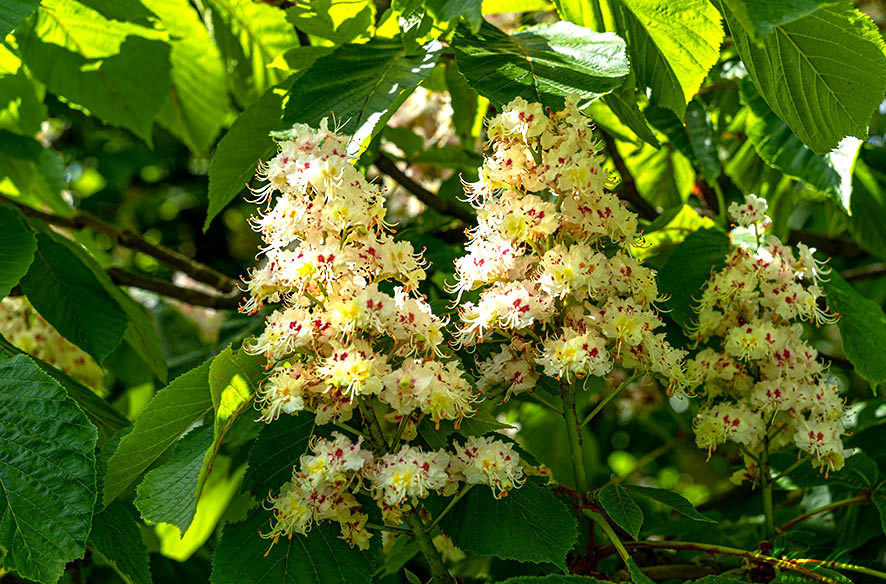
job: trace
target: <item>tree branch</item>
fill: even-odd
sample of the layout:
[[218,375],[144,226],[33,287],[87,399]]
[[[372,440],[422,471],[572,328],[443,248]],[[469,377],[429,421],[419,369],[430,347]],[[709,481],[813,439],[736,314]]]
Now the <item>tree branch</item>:
[[173,298],[192,305],[220,310],[229,309],[237,309],[243,295],[238,290],[224,295],[216,295],[189,288],[180,287],[168,282],[141,275],[122,268],[113,267],[108,269],[107,273],[114,283],[123,286],[133,287],[153,292],[166,297]]
[[118,227],[86,211],[78,210],[70,217],[59,216],[34,209],[1,195],[0,199],[14,204],[26,215],[40,219],[54,226],[75,230],[79,230],[87,228],[107,236],[117,244],[145,254],[154,258],[172,269],[183,272],[195,280],[209,285],[223,292],[230,292],[236,288],[236,281],[210,267],[180,253],[149,241],[143,236],[131,230]]
[[886,262],[878,262],[844,270],[840,275],[847,281],[854,281],[873,278],[886,275]]
[[397,183],[427,206],[441,214],[459,219],[469,224],[476,224],[476,218],[473,213],[463,208],[459,207],[444,199],[440,198],[409,177],[396,166],[395,162],[383,154],[380,154],[374,162],[379,171],[394,179]]
[[617,149],[613,138],[597,128],[605,144],[608,153],[620,176],[620,180],[621,189],[615,193],[621,198],[632,205],[640,217],[648,221],[653,221],[661,214],[637,192],[635,180],[628,169],[626,164]]

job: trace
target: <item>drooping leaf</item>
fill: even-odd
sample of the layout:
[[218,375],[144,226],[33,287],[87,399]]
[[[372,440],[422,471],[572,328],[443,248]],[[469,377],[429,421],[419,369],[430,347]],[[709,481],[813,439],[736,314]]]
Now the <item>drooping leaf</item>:
[[212,360],[209,371],[210,393],[214,410],[213,441],[205,455],[197,487],[199,496],[225,435],[239,416],[250,407],[259,383],[264,376],[263,358],[259,355],[252,355],[241,349],[235,350],[229,345]]
[[576,93],[583,102],[595,99],[619,87],[629,71],[624,41],[613,33],[597,33],[568,22],[559,22],[552,25],[533,27],[509,35],[485,22],[475,36],[464,26],[458,26],[452,43],[460,71],[476,91],[497,105],[505,104],[519,96],[531,102],[539,102],[553,109],[561,109],[566,95]]
[[655,148],[659,148],[660,144],[654,133],[649,127],[638,105],[633,76],[629,76],[628,80],[625,85],[604,96],[602,100],[623,123],[634,132],[636,136]]
[[269,65],[289,49],[300,45],[293,27],[286,19],[286,14],[282,9],[263,3],[250,0],[211,0],[209,3],[213,35],[229,71],[229,85],[233,94],[243,107],[249,106],[273,86],[281,82],[285,75]]
[[0,38],[4,38],[22,21],[34,11],[40,0],[3,0],[0,4]]
[[158,122],[180,139],[196,154],[203,154],[209,149],[222,126],[229,111],[226,74],[219,50],[211,38],[199,15],[187,0],[144,0],[147,7],[157,15],[172,38],[170,57],[171,68],[168,98],[159,114]]
[[775,27],[789,23],[815,11],[822,5],[827,3],[820,0],[782,0],[775,2],[764,0],[732,0],[729,6],[746,30],[757,39],[761,39],[771,33]]
[[291,479],[294,465],[298,464],[299,457],[306,453],[315,426],[313,417],[309,412],[293,416],[283,416],[263,428],[251,449],[249,455],[249,464],[244,482],[247,489],[257,498],[267,497],[270,492],[276,491],[287,481]]
[[707,0],[623,0],[620,13],[633,69],[640,87],[646,86],[651,89],[650,102],[671,109],[682,119],[687,104],[697,92],[709,71],[717,61],[724,34],[719,11]]
[[663,304],[671,311],[666,314],[685,329],[695,318],[693,297],[700,298],[701,292],[712,271],[721,268],[725,263],[726,256],[730,248],[729,237],[721,230],[711,228],[699,230],[689,235],[672,253],[664,265],[658,272],[658,285],[661,292],[671,297]]
[[142,539],[136,516],[123,502],[115,501],[103,511],[94,516],[92,530],[89,537],[89,543],[104,559],[108,561],[128,584],[148,584],[152,582],[149,564],[148,551]]
[[26,224],[20,212],[14,206],[3,203],[0,207],[0,300],[7,296],[11,290],[27,272],[36,252],[36,241],[33,233]]
[[106,123],[128,129],[150,144],[152,123],[167,97],[169,82],[169,45],[162,40],[162,33],[146,27],[107,19],[95,10],[73,0],[44,0],[38,8],[36,18],[27,26],[19,27],[16,33],[23,59],[35,76],[46,84],[49,91],[85,108]]
[[83,556],[96,498],[96,477],[94,449],[97,438],[96,429],[58,383],[41,370],[30,356],[18,355],[0,363],[0,435],[4,436],[0,448],[0,491],[3,497],[0,518],[0,545],[5,549],[4,568],[16,572],[25,578],[47,584],[57,582],[66,563]]
[[886,89],[886,58],[883,41],[874,23],[866,16],[855,10],[850,2],[843,1],[823,7],[804,17],[782,25],[777,25],[758,45],[753,42],[738,18],[726,7],[725,14],[736,47],[758,91],[775,114],[787,123],[793,133],[816,153],[823,154],[836,147],[845,136],[866,137],[868,124]]
[[442,45],[437,41],[432,41],[419,48],[408,48],[396,40],[376,38],[363,45],[343,45],[330,54],[319,59],[293,82],[283,115],[282,126],[289,127],[296,122],[317,126],[323,118],[336,118],[342,121],[341,133],[353,136],[349,149],[351,154],[359,154],[383,127],[390,117],[416,87],[428,76],[438,60]]
[[671,508],[685,516],[697,521],[715,523],[717,522],[697,511],[693,505],[684,497],[678,493],[670,490],[657,488],[645,487],[637,485],[621,485],[621,488],[632,494],[641,496],[658,502]]
[[786,175],[797,179],[822,192],[834,195],[843,206],[848,208],[852,186],[851,175],[854,162],[861,142],[854,138],[845,138],[841,143],[841,147],[826,155],[816,154],[799,139],[791,130],[768,106],[749,79],[743,79],[741,85],[742,101],[750,107],[745,128],[746,134],[760,156],[767,164],[782,171]]
[[137,494],[134,504],[144,520],[153,523],[169,523],[179,528],[181,533],[185,533],[193,520],[197,502],[196,494],[198,479],[205,455],[212,443],[212,427],[207,425],[196,428],[189,432],[176,443],[171,457],[166,463],[148,472],[137,487]]
[[282,538],[269,550],[269,541],[260,537],[259,532],[268,530],[269,513],[259,507],[251,512],[243,522],[226,525],[213,557],[212,575],[210,580],[211,584],[239,584],[243,582],[258,584],[282,583],[293,584],[367,584],[371,583],[372,569],[371,551],[364,552],[355,547],[351,547],[340,538],[338,527],[328,522],[314,527],[307,536],[296,534],[291,538]]
[[[495,499],[489,489],[483,486],[473,487],[441,522],[442,531],[450,536],[455,545],[467,552],[476,554],[536,563],[549,562],[565,568],[565,555],[574,545],[577,535],[577,524],[574,516],[565,505],[546,489],[528,481],[521,487],[510,491],[507,497]],[[488,537],[493,532],[496,537]]]
[[174,443],[185,431],[212,410],[212,404],[208,380],[210,360],[200,366],[180,376],[158,392],[135,420],[133,430],[123,438],[114,454],[110,457],[103,487],[103,501],[106,506],[119,495]]
[[272,88],[240,115],[220,141],[209,167],[209,205],[203,229],[208,229],[210,223],[235,197],[243,191],[254,176],[258,161],[270,157],[276,150],[269,133],[279,125],[282,113],[283,96]]
[[608,517],[636,540],[644,519],[643,512],[627,490],[616,484],[610,483],[601,488],[597,494],[597,499]]
[[74,252],[44,233],[36,233],[37,248],[34,259],[20,285],[35,309],[64,337],[88,353],[100,363],[117,347],[127,328],[127,317],[116,301],[111,297],[91,271],[80,260]]
[[837,324],[841,334],[844,352],[858,374],[870,383],[874,390],[886,380],[886,362],[881,353],[886,343],[886,315],[878,304],[860,294],[835,271],[832,271],[823,286],[830,309],[840,315]]

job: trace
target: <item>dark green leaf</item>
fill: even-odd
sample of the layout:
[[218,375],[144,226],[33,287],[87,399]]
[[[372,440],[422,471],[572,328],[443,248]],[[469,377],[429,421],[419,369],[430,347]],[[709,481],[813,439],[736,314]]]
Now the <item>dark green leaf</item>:
[[298,122],[317,126],[323,118],[335,117],[343,122],[341,132],[353,136],[350,149],[352,155],[360,152],[383,127],[394,112],[417,86],[428,76],[438,60],[441,48],[440,42],[432,41],[417,49],[408,49],[399,41],[375,38],[366,44],[341,46],[332,53],[317,60],[308,71],[296,79],[291,88],[283,116],[283,126],[288,127]]
[[470,139],[472,135],[477,112],[477,94],[471,89],[463,75],[459,72],[455,61],[447,61],[445,70],[447,87],[449,91],[453,110],[452,119],[453,126],[463,146],[472,146]]
[[694,159],[706,181],[711,184],[715,183],[721,172],[721,166],[717,150],[716,135],[710,117],[703,104],[699,99],[692,99],[687,106],[685,116],[685,122],[690,144]]
[[307,536],[295,534],[292,538],[283,538],[268,551],[270,542],[259,535],[259,531],[267,530],[270,513],[258,507],[242,522],[225,526],[215,551],[210,582],[214,584],[241,584],[246,581],[255,584],[369,584],[373,572],[370,554],[351,547],[340,538],[338,527],[328,522],[314,527]]
[[92,530],[89,537],[89,544],[104,558],[110,563],[128,584],[152,584],[147,547],[143,543],[136,516],[123,502],[116,501],[94,517]]
[[879,513],[881,521],[881,524],[884,534],[886,534],[886,495],[880,494],[876,494],[872,497],[872,501]]
[[720,229],[701,229],[689,235],[680,245],[676,247],[664,265],[658,272],[658,285],[661,292],[670,296],[665,305],[670,311],[668,315],[675,322],[685,328],[695,319],[694,302],[692,298],[700,298],[703,287],[713,271],[722,267],[730,247],[729,237]]
[[869,382],[875,391],[878,385],[886,381],[886,361],[883,357],[883,347],[886,347],[886,315],[878,304],[860,294],[835,271],[832,271],[824,285],[828,303],[832,311],[840,315],[837,325],[840,331],[845,355],[855,367],[858,374]]
[[212,427],[207,425],[198,427],[189,432],[176,443],[171,457],[166,463],[148,472],[142,482],[138,485],[135,505],[144,520],[153,523],[169,523],[178,527],[182,534],[186,532],[193,519],[197,501],[196,495],[198,479],[205,455],[212,443],[213,437]]
[[0,300],[8,295],[11,290],[27,272],[36,252],[36,241],[33,233],[26,224],[20,212],[14,206],[3,203],[0,207]]
[[448,21],[461,16],[468,24],[471,30],[476,33],[480,28],[483,22],[482,4],[482,0],[426,0],[425,5],[438,21]]
[[18,355],[0,363],[0,435],[3,439],[0,449],[0,488],[3,496],[0,524],[0,545],[5,549],[4,568],[15,571],[24,578],[48,584],[57,582],[66,563],[83,556],[96,498],[96,478],[94,449],[97,438],[96,429],[58,383],[41,370],[29,356]]
[[623,28],[618,30],[626,35],[633,69],[640,87],[648,86],[651,90],[650,102],[671,109],[682,119],[687,104],[697,92],[712,66],[716,63],[724,35],[720,14],[708,0],[623,0],[622,5]]
[[161,40],[162,34],[155,30],[131,24],[108,20],[96,11],[72,0],[43,0],[30,26],[20,27],[16,33],[23,59],[35,76],[46,84],[48,90],[86,109],[107,123],[129,129],[150,144],[152,122],[168,97],[170,46]]
[[882,100],[886,86],[886,57],[879,32],[870,18],[854,9],[850,2],[842,1],[834,5],[821,8],[813,13],[783,25],[773,26],[773,32],[764,38],[759,46],[752,41],[744,27],[728,8],[725,12],[735,45],[758,91],[778,117],[785,121],[793,132],[816,153],[823,154],[829,152],[847,135],[865,138],[870,117]]
[[692,581],[695,584],[744,584],[744,580],[718,575],[709,575]]
[[703,522],[717,523],[716,521],[698,512],[692,504],[684,497],[678,493],[670,490],[657,488],[645,487],[637,485],[622,485],[622,488],[632,494],[641,496],[659,502],[692,519]]
[[621,86],[629,70],[624,41],[613,33],[597,33],[568,22],[559,22],[552,25],[533,27],[509,35],[485,22],[475,36],[464,25],[457,28],[453,43],[459,70],[467,79],[471,87],[497,105],[505,104],[519,96],[531,102],[539,102],[553,109],[561,109],[566,95],[575,93],[584,101],[595,99]]
[[618,485],[611,483],[601,488],[597,494],[597,499],[608,517],[636,540],[644,519],[643,513],[628,491]]
[[654,581],[642,571],[633,558],[629,558],[627,562],[627,566],[631,579],[634,584],[654,584]]
[[577,535],[577,524],[574,516],[565,505],[546,489],[528,480],[524,486],[510,491],[507,497],[495,499],[489,489],[483,486],[474,487],[441,522],[442,531],[448,535],[456,546],[470,553],[537,563],[550,562],[565,569],[565,555],[574,545]]
[[483,161],[482,157],[472,151],[469,151],[449,146],[442,146],[425,150],[411,160],[411,162],[431,165],[445,168],[460,169],[474,169],[480,167]]
[[502,581],[500,584],[593,584],[601,582],[593,577],[567,574],[551,574],[546,576],[519,576]]
[[0,50],[0,98],[0,129],[8,130],[27,136],[32,136],[40,131],[41,123],[48,118],[47,106],[43,103],[44,93],[39,83],[34,80],[26,68],[22,66],[20,59],[4,46]]
[[66,185],[64,163],[58,154],[44,147],[36,140],[27,136],[23,136],[4,130],[0,130],[0,174],[0,178],[8,178],[19,192],[16,201],[40,209],[44,204],[60,215],[70,215],[72,211],[60,194]]
[[882,259],[886,259],[886,229],[882,229],[886,222],[886,190],[868,166],[860,160],[856,162],[852,177],[852,195],[850,201],[850,229],[861,247]]
[[210,223],[236,196],[242,192],[254,176],[257,162],[273,155],[276,150],[269,133],[279,125],[282,112],[283,96],[272,88],[241,114],[220,141],[209,167],[209,205],[203,231],[207,230]]
[[0,3],[0,38],[4,38],[23,20],[34,11],[40,0],[3,0]]
[[879,474],[877,463],[871,458],[863,452],[857,452],[845,460],[844,468],[830,474],[828,478],[830,482],[840,484],[852,488],[857,488],[871,490],[875,487],[878,482]]
[[121,440],[120,445],[109,460],[103,488],[103,501],[106,506],[119,495],[174,443],[186,430],[212,410],[212,404],[208,380],[210,360],[200,366],[180,376],[158,392],[135,420],[133,430]]
[[63,336],[91,355],[100,363],[117,347],[127,327],[126,315],[115,300],[107,292],[95,276],[70,249],[43,233],[36,233],[37,251],[29,270],[21,281],[21,287],[36,310]]
[[309,412],[294,416],[283,416],[264,427],[249,452],[249,463],[244,482],[245,487],[256,497],[261,499],[267,496],[270,492],[278,490],[281,485],[292,478],[293,465],[297,464],[301,455],[306,453],[314,428],[314,417]]
[[658,148],[660,144],[655,135],[649,127],[637,103],[637,97],[633,77],[623,86],[604,96],[602,100],[622,122],[635,133],[638,137],[652,146]]

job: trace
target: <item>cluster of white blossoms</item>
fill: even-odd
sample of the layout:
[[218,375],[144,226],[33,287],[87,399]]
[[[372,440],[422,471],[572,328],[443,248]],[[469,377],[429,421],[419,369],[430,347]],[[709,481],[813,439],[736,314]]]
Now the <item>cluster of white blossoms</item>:
[[[257,404],[264,422],[273,423],[280,415],[311,411],[318,426],[332,422],[360,439],[333,432],[330,438],[313,437],[309,453],[302,456],[289,481],[265,502],[274,514],[273,528],[263,536],[273,540],[307,532],[315,524],[328,520],[340,524],[342,539],[365,549],[371,536],[360,500],[374,499],[386,523],[397,526],[418,501],[433,492],[454,494],[461,484],[487,484],[499,498],[524,482],[520,458],[512,445],[499,439],[471,438],[453,450],[425,450],[413,444],[420,421],[451,421],[458,429],[460,420],[473,414],[477,395],[458,361],[446,355],[442,344],[444,323],[415,290],[425,276],[422,259],[408,243],[395,241],[386,222],[381,187],[366,180],[348,154],[348,138],[328,129],[325,120],[317,130],[297,123],[291,131],[291,138],[278,144],[279,154],[260,167],[258,177],[266,182],[252,193],[263,210],[250,222],[261,235],[263,263],[251,272],[247,285],[249,296],[241,310],[255,312],[268,302],[281,305],[267,316],[265,330],[245,346],[247,351],[265,356],[269,373],[259,389]],[[396,436],[386,435],[376,415],[376,409],[395,427]],[[364,418],[359,430],[347,424],[356,408]]]
[[727,258],[725,267],[711,276],[703,292],[698,308],[697,341],[709,345],[688,362],[689,376],[695,385],[702,385],[708,403],[698,414],[693,424],[697,445],[710,451],[729,440],[742,446],[748,457],[748,468],[754,468],[753,459],[765,448],[775,450],[793,444],[822,470],[837,470],[843,467],[845,452],[842,444],[844,409],[837,386],[822,363],[817,360],[817,352],[802,339],[802,320],[818,323],[833,322],[834,318],[824,309],[820,284],[827,271],[813,256],[813,250],[802,244],[797,245],[797,256],[773,235],[763,236],[771,221],[765,215],[766,201],[750,194],[743,205],[733,204],[729,209],[739,228],[752,228],[757,244],[735,244]]
[[25,297],[8,297],[0,300],[0,332],[9,342],[25,352],[54,366],[88,387],[101,394],[104,393],[104,372],[92,357],[60,335],[47,321],[40,316]]
[[477,182],[465,185],[468,198],[477,211],[478,225],[469,231],[468,253],[455,263],[456,283],[450,288],[461,299],[464,294],[481,289],[475,301],[461,303],[457,342],[466,348],[482,342],[505,342],[500,351],[479,364],[481,390],[497,386],[510,395],[531,389],[538,378],[537,365],[548,375],[570,382],[590,376],[607,376],[617,363],[623,368],[656,374],[672,389],[683,385],[685,352],[670,345],[656,329],[663,324],[654,305],[660,298],[653,270],[640,264],[630,253],[638,234],[637,216],[604,188],[610,181],[609,173],[602,166],[601,148],[592,135],[593,121],[579,111],[575,98],[567,98],[565,109],[547,114],[541,105],[516,98],[487,123],[489,145]]
[[260,168],[259,177],[267,182],[254,192],[256,202],[267,207],[250,222],[263,238],[263,264],[252,271],[248,286],[250,296],[243,309],[252,313],[268,301],[283,304],[266,318],[266,330],[250,344],[249,351],[266,356],[272,372],[262,386],[259,402],[265,422],[304,410],[315,411],[317,424],[348,420],[361,398],[377,397],[399,415],[426,414],[434,421],[457,420],[472,413],[471,403],[477,398],[457,362],[441,360],[444,321],[434,315],[426,301],[414,291],[424,278],[423,259],[408,242],[394,241],[386,224],[381,187],[364,179],[347,153],[348,138],[328,129],[324,120],[319,130],[300,124],[293,127],[291,139],[279,143],[279,153]]
[[426,498],[432,491],[447,495],[455,494],[461,484],[489,486],[496,497],[505,496],[510,489],[521,486],[525,480],[519,456],[511,444],[497,439],[470,437],[463,445],[455,444],[453,453],[442,450],[425,451],[416,446],[404,445],[396,452],[377,457],[362,447],[362,439],[355,442],[334,431],[331,439],[315,438],[311,445],[311,453],[303,455],[290,480],[267,503],[274,515],[273,529],[262,536],[275,540],[296,533],[305,535],[314,524],[327,520],[339,523],[343,539],[363,549],[368,547],[371,534],[366,525],[368,519],[355,495],[364,494],[371,496],[380,508],[385,522],[394,525],[401,521],[402,513],[412,509],[417,500]]

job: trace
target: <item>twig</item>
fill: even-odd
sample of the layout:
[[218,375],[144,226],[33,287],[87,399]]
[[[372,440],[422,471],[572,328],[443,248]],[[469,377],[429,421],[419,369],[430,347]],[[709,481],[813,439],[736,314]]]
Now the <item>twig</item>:
[[621,156],[616,147],[614,139],[605,132],[599,131],[602,137],[609,155],[620,176],[621,189],[617,193],[618,196],[632,205],[638,213],[640,217],[648,221],[652,221],[657,218],[660,214],[656,209],[641,196],[637,190],[635,180],[628,169],[624,160]]
[[395,162],[383,154],[380,154],[374,162],[379,171],[389,176],[407,191],[413,195],[428,207],[441,214],[456,218],[472,225],[476,223],[476,218],[473,213],[463,208],[459,207],[444,199],[440,198],[409,177],[396,166]]
[[783,533],[795,525],[800,523],[816,515],[836,509],[856,504],[865,503],[869,502],[871,495],[867,491],[856,496],[829,504],[803,514],[775,528],[775,533],[779,534]]
[[848,269],[842,272],[841,275],[846,281],[854,281],[878,277],[881,276],[886,275],[886,262],[879,262]]
[[242,297],[239,291],[225,295],[219,295],[211,294],[198,290],[177,286],[171,283],[135,273],[122,268],[112,267],[107,270],[108,275],[114,283],[123,286],[129,286],[153,292],[163,296],[176,299],[188,304],[221,310],[226,309],[236,309]]
[[66,217],[43,212],[19,203],[14,200],[0,195],[0,200],[6,201],[15,205],[26,215],[40,219],[54,226],[75,230],[88,229],[105,235],[117,244],[145,254],[154,258],[172,269],[183,272],[195,280],[209,285],[224,293],[236,289],[236,281],[210,267],[171,249],[151,242],[141,235],[131,230],[120,228],[86,211],[78,210],[70,217]]

